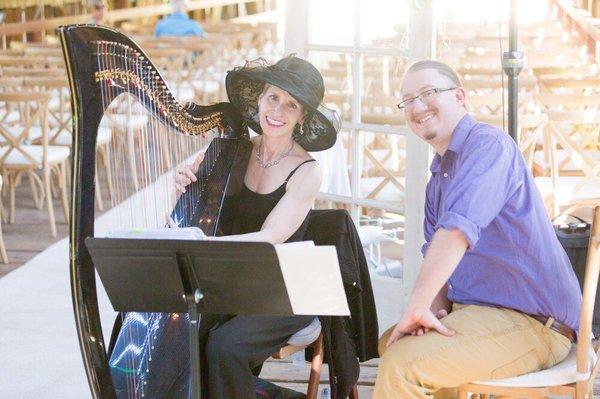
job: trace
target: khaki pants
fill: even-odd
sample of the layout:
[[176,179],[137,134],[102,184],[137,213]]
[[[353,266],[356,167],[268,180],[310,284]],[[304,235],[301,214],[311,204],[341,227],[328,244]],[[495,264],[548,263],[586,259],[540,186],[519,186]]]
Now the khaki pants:
[[457,333],[452,337],[446,337],[432,330],[422,336],[405,336],[385,350],[385,344],[393,327],[384,333],[379,342],[379,349],[381,357],[375,388],[374,399],[390,399],[433,398],[448,398],[455,397],[457,390],[441,388],[455,388],[464,383],[515,376],[550,367],[564,359],[570,350],[571,344],[567,338],[543,325],[536,320],[514,310],[481,306],[455,304],[450,314],[442,322]]

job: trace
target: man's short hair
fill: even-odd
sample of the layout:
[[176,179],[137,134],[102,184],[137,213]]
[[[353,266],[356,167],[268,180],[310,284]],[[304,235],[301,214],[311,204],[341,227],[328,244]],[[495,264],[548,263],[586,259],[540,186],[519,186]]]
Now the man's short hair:
[[442,62],[434,60],[422,60],[414,63],[407,69],[404,76],[411,72],[414,72],[426,69],[432,69],[437,71],[443,76],[447,77],[458,87],[462,87],[462,82],[455,70],[448,65]]
[[101,9],[106,7],[104,0],[88,0],[88,7],[91,8],[97,9]]

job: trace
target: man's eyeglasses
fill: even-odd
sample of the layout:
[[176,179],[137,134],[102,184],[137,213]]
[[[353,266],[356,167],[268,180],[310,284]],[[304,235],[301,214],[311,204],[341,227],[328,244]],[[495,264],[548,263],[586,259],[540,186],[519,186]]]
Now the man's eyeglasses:
[[415,97],[407,99],[401,102],[397,105],[400,110],[404,110],[414,105],[415,102],[418,98],[423,104],[427,105],[433,101],[437,96],[439,94],[447,91],[454,90],[458,87],[453,87],[449,88],[435,88],[427,90]]

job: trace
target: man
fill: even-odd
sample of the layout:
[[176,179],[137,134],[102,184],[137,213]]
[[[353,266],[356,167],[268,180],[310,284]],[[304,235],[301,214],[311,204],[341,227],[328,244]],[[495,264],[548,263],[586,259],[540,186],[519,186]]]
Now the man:
[[105,5],[103,0],[92,0],[88,3],[90,11],[91,19],[87,22],[93,24],[102,25],[103,23],[105,9]]
[[476,122],[465,110],[466,93],[456,73],[446,64],[429,60],[415,63],[408,69],[401,88],[402,100],[398,107],[404,110],[408,126],[418,136],[434,147],[436,153],[430,167],[431,177],[426,190],[424,261],[408,304],[397,325],[386,332],[380,340],[381,360],[373,398],[431,398],[440,388],[453,388],[468,382],[520,375],[552,366],[566,357],[578,327],[581,296],[576,277],[548,219],[541,197],[515,143],[507,134],[492,126]]
[[185,12],[185,0],[171,0],[172,13],[158,22],[155,28],[154,34],[157,38],[161,36],[197,36],[202,37],[205,35],[203,30],[197,22],[189,18]]

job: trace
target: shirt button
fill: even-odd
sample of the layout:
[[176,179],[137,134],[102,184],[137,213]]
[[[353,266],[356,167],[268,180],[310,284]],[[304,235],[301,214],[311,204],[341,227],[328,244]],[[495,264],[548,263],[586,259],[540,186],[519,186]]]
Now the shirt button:
[[446,178],[448,177],[448,173],[443,173],[443,177]]

